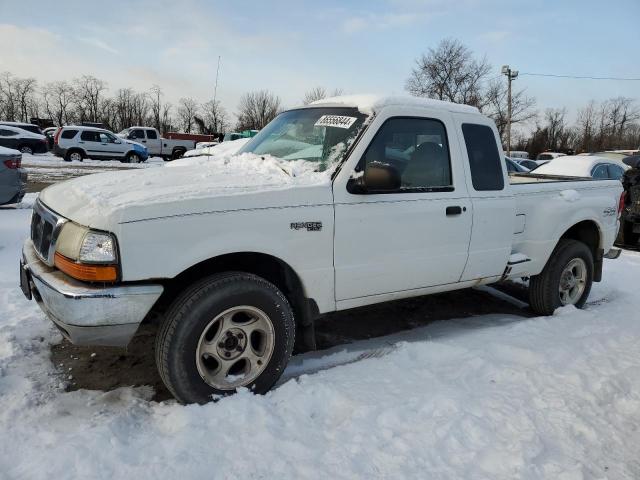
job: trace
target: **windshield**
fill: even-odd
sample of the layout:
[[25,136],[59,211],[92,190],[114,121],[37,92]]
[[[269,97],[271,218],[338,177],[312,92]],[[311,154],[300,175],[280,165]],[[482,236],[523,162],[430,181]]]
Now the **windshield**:
[[270,155],[284,160],[291,161],[303,160],[317,164],[316,171],[323,171],[341,162],[345,154],[362,129],[366,116],[354,108],[339,107],[335,108],[312,108],[293,110],[282,113],[271,122],[240,150],[239,153],[253,153],[259,155]]

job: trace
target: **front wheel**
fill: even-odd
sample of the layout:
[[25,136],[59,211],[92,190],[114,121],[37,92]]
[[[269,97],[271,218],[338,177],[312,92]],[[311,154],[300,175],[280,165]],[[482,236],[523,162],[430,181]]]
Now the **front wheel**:
[[238,388],[244,387],[261,394],[267,392],[277,381],[287,365],[293,349],[295,330],[294,317],[288,301],[279,289],[269,282],[252,274],[233,272],[211,276],[191,286],[177,298],[169,309],[158,332],[156,340],[156,362],[161,377],[166,386],[179,401],[185,403],[205,403],[212,400],[213,396],[233,394]]
[[529,295],[530,305],[534,312],[543,315],[550,315],[560,306],[573,305],[579,308],[583,308],[591,289],[593,280],[594,264],[592,252],[584,243],[575,240],[563,239],[557,245],[542,272],[538,275],[531,277],[529,289]]
[[138,154],[134,152],[130,152],[126,157],[126,162],[129,163],[139,163],[141,162],[141,158]]

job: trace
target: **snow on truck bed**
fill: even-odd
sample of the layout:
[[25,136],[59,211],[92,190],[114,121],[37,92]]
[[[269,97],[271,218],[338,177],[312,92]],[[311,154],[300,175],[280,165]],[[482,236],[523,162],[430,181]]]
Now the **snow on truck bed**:
[[64,386],[72,372],[60,372],[50,363],[50,344],[62,339],[33,302],[27,302],[18,288],[18,254],[28,228],[30,210],[0,210],[0,478],[50,479],[55,478],[182,478],[446,478],[527,479],[640,478],[640,302],[640,254],[625,252],[618,261],[605,261],[603,282],[595,285],[586,311],[564,308],[553,317],[528,318],[494,315],[438,322],[409,332],[294,358],[279,387],[265,396],[256,396],[247,391],[205,406],[150,402],[150,387],[124,388],[108,392],[82,390],[66,393]]

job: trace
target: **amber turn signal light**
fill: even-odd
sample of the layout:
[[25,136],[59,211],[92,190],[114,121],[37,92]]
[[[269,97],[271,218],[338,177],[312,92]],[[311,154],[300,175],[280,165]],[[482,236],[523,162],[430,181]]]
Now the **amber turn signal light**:
[[114,282],[117,278],[117,270],[115,265],[98,265],[77,263],[57,252],[54,257],[54,264],[59,270],[76,279],[85,281],[100,282]]

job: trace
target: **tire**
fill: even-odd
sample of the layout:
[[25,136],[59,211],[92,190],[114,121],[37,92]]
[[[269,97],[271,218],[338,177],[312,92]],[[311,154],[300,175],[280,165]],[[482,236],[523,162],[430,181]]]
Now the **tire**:
[[129,152],[126,157],[126,163],[141,163],[141,158],[137,153],[133,152]]
[[18,149],[21,153],[25,154],[33,154],[33,149],[27,145],[21,145]]
[[173,160],[177,159],[182,158],[185,152],[186,151],[181,149],[177,149],[172,152],[172,154],[171,159]]
[[295,323],[293,313],[288,301],[279,289],[269,282],[255,275],[239,272],[229,272],[208,277],[187,288],[170,306],[157,334],[155,350],[157,368],[164,383],[177,400],[183,403],[208,403],[214,396],[234,394],[237,388],[246,387],[259,394],[266,393],[278,380],[290,359],[295,339]]
[[[593,284],[594,262],[592,252],[584,243],[569,239],[561,239],[551,255],[542,272],[538,275],[531,277],[529,288],[529,303],[534,312],[541,315],[551,315],[557,307],[572,304],[578,308],[583,308]],[[567,285],[571,285],[571,275],[563,279],[566,269],[571,272],[576,283],[576,289],[573,295],[566,292],[574,292],[574,288],[568,288]],[[584,272],[584,281],[580,282],[578,273],[582,268]],[[566,288],[561,292],[561,281]]]
[[82,162],[84,158],[84,154],[79,150],[71,150],[66,153],[64,160],[68,162],[74,161],[78,161]]

